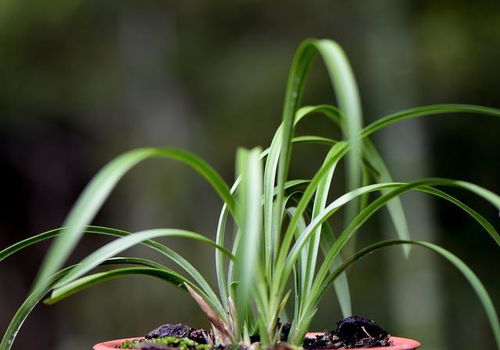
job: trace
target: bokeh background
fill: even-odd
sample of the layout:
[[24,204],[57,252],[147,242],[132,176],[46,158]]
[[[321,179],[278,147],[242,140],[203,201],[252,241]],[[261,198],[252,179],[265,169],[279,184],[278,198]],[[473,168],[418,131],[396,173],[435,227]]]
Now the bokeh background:
[[[366,123],[397,110],[426,104],[452,102],[500,106],[500,4],[497,0],[466,1],[436,0],[269,1],[247,0],[194,1],[0,0],[0,170],[3,185],[0,215],[0,249],[32,234],[60,226],[80,191],[101,166],[119,153],[140,146],[180,146],[203,156],[230,181],[234,178],[234,157],[237,146],[266,146],[279,122],[287,74],[295,48],[304,37],[334,38],[345,48],[356,74],[362,97]],[[374,319],[391,332],[421,340],[424,349],[494,349],[493,336],[478,300],[465,279],[446,262],[417,247],[406,261],[398,248],[371,256],[349,271],[355,313]],[[206,319],[187,295],[158,281],[139,277],[105,283],[53,306],[38,305],[25,324],[13,349],[27,349],[34,345],[57,350],[84,349],[101,340],[140,335],[164,322],[181,322],[206,327]],[[396,180],[409,180],[433,175],[473,181],[498,193],[500,189],[500,126],[494,118],[472,115],[452,115],[405,122],[376,135],[375,141],[385,156]],[[180,227],[200,231],[213,238],[220,202],[205,183],[186,168],[174,162],[150,160],[126,175],[94,223],[131,230],[164,227]],[[475,222],[447,204],[421,195],[403,197],[414,238],[435,241],[463,258],[477,273],[490,292],[497,307],[500,303],[499,250]],[[26,295],[49,244],[40,244],[0,263],[0,328],[2,332]],[[318,59],[307,87],[306,103],[335,102],[323,67]],[[172,239],[168,243],[194,262],[201,271],[213,277],[212,251],[206,247]],[[312,326],[318,330],[333,328],[340,314],[333,292],[328,294]],[[379,215],[360,233],[359,246],[394,234],[385,215]],[[299,148],[291,175],[299,176],[319,165],[321,149]],[[498,215],[489,204],[461,192],[453,193],[489,218],[498,229]],[[84,239],[73,256],[74,261],[106,241],[91,237]],[[339,133],[319,119],[307,124],[306,130],[322,129],[336,137]],[[136,248],[131,253],[152,256],[146,249]]]

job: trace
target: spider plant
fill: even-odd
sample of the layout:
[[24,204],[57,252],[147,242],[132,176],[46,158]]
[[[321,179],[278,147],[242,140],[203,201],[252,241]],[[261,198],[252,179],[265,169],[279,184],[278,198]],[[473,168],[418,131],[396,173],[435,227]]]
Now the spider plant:
[[[0,350],[10,349],[21,325],[35,305],[42,300],[50,304],[98,283],[131,275],[146,275],[159,278],[189,292],[209,317],[216,343],[250,345],[250,335],[259,334],[261,346],[270,346],[280,341],[281,329],[279,320],[288,304],[293,304],[292,323],[287,342],[294,345],[301,345],[320,301],[329,287],[334,285],[342,313],[346,316],[352,314],[346,268],[362,257],[376,250],[400,244],[408,258],[411,245],[429,249],[450,262],[463,274],[477,294],[488,317],[496,342],[500,347],[500,326],[492,300],[475,274],[454,254],[430,242],[411,240],[400,197],[410,191],[417,191],[438,197],[458,207],[475,219],[496,244],[500,244],[500,238],[495,228],[481,214],[441,189],[448,187],[457,187],[475,194],[492,204],[496,210],[500,210],[500,196],[477,185],[459,180],[436,178],[421,179],[406,183],[394,181],[369,136],[390,125],[412,118],[453,113],[474,113],[500,117],[500,110],[481,106],[450,104],[414,108],[383,117],[363,127],[357,87],[349,64],[341,48],[334,41],[310,39],[301,44],[294,57],[288,80],[281,123],[267,149],[238,149],[236,160],[236,178],[231,188],[212,167],[191,152],[170,148],[143,148],[130,151],[111,161],[92,180],[78,199],[61,228],[39,234],[0,251],[0,261],[20,250],[47,239],[56,238],[43,263],[30,294],[14,316],[0,344]],[[208,181],[223,202],[214,241],[201,233],[171,228],[147,230],[133,233],[117,229],[89,225],[122,176],[139,163],[150,158],[176,159],[192,168]],[[175,236],[198,241],[215,248],[216,290],[189,261],[156,239]],[[344,259],[343,254],[348,243],[353,240],[365,222],[383,207],[387,208],[397,233],[396,239],[376,242]],[[323,59],[339,105],[300,106],[306,79],[314,57],[318,55]],[[288,175],[292,150],[300,144],[322,144],[328,151],[322,164],[309,179],[290,179]],[[342,131],[343,139],[339,140],[315,135],[296,135],[297,125],[307,119],[323,115]],[[83,234],[105,235],[117,238],[98,249],[73,266],[63,266]],[[174,271],[158,262],[136,257],[116,257],[137,243],[158,251],[178,265],[180,271]],[[328,199],[337,165],[345,159],[347,177],[345,193],[332,201]],[[345,226],[335,235],[329,220],[345,207]],[[119,265],[112,269],[96,271],[102,265]]]

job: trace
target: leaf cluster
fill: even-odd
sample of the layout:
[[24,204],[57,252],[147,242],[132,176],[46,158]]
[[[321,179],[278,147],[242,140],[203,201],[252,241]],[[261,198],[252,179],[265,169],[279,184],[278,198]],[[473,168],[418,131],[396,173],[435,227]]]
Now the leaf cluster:
[[[287,341],[293,345],[301,345],[321,299],[330,286],[334,286],[342,313],[346,316],[351,315],[351,304],[346,267],[375,250],[400,244],[408,257],[411,245],[427,248],[445,258],[463,274],[477,294],[487,315],[497,342],[500,346],[500,328],[497,314],[491,299],[480,280],[457,256],[433,243],[411,240],[400,196],[412,190],[438,197],[458,207],[473,218],[498,245],[500,238],[495,228],[480,214],[441,188],[454,187],[477,194],[500,211],[500,196],[477,185],[459,180],[436,178],[421,179],[406,183],[394,181],[376,148],[369,138],[372,134],[395,123],[424,116],[463,113],[474,113],[500,117],[500,110],[481,106],[450,104],[414,108],[383,117],[363,128],[359,97],[353,73],[341,48],[333,41],[311,39],[301,43],[292,62],[285,97],[282,121],[267,149],[241,149],[237,151],[235,180],[231,188],[209,164],[190,152],[171,148],[143,148],[130,151],[111,161],[92,180],[78,199],[62,227],[32,237],[0,251],[0,261],[20,250],[47,239],[55,238],[29,296],[14,316],[0,344],[0,350],[9,350],[19,329],[31,310],[50,293],[45,302],[50,304],[98,283],[131,275],[145,275],[155,277],[189,292],[210,320],[216,343],[250,345],[252,336],[259,335],[261,346],[275,345],[281,338],[282,324],[289,304],[293,306],[292,322]],[[198,232],[169,228],[132,232],[89,225],[122,176],[139,163],[150,158],[165,158],[180,161],[198,172],[213,188],[223,203],[214,240]],[[215,249],[216,289],[187,259],[157,240],[162,237],[181,237],[203,243]],[[309,70],[315,56],[320,56],[325,64],[338,105],[301,106],[301,99]],[[353,241],[363,225],[382,208],[387,208],[398,236],[392,240],[377,242],[346,257],[347,245]],[[328,150],[321,166],[307,179],[291,179],[288,175],[293,148],[301,144],[321,144]],[[63,267],[82,235],[89,233],[117,238],[96,250],[74,266]],[[342,131],[343,139],[337,140],[316,135],[296,135],[296,127],[310,117],[324,116]],[[141,244],[157,251],[180,267],[175,271],[149,259],[117,256],[136,244]],[[344,159],[347,179],[344,194],[334,199],[330,199],[337,167]],[[343,222],[337,213],[342,209],[344,213],[343,227],[336,233],[332,228],[331,221]],[[105,271],[94,271],[104,265],[116,266]]]

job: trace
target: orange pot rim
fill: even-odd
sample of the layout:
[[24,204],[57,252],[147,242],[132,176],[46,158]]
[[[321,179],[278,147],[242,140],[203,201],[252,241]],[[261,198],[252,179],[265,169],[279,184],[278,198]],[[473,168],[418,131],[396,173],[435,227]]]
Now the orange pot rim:
[[[390,338],[394,345],[382,347],[367,348],[370,350],[411,350],[416,349],[422,345],[419,342],[411,339],[401,337],[391,336]],[[142,339],[144,337],[134,337],[132,338],[127,338],[115,340],[108,341],[104,342],[94,345],[93,350],[116,350],[120,344],[126,341],[130,341],[138,339]],[[310,332],[306,336],[311,337],[322,334],[322,332]],[[356,348],[352,348],[348,350],[356,350]],[[344,348],[335,350],[345,350]],[[326,348],[321,350],[327,350]]]

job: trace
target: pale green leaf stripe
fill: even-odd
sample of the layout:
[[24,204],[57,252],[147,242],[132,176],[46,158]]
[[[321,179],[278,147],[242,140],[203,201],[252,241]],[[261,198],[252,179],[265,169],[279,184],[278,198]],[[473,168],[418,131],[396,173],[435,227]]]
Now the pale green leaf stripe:
[[239,232],[241,236],[239,243],[236,249],[235,267],[237,280],[239,281],[237,295],[238,319],[239,325],[241,328],[248,316],[249,300],[253,299],[253,290],[256,284],[255,273],[259,273],[259,268],[255,265],[259,264],[258,257],[261,240],[261,232],[262,216],[261,207],[262,185],[262,168],[260,158],[261,150],[257,148],[249,151],[244,149],[238,150],[237,159],[237,171],[241,180],[238,190],[238,200],[236,208],[237,217],[241,226]]
[[[344,271],[348,266],[362,257],[378,249],[392,245],[401,244],[409,244],[421,246],[431,250],[437,253],[446,259],[456,267],[464,276],[470,284],[476,293],[487,315],[490,324],[498,347],[500,348],[500,323],[492,300],[483,284],[473,271],[460,259],[455,255],[447,250],[435,244],[424,241],[389,240],[376,243],[365,248],[359,251],[352,257],[346,260],[342,266],[338,268],[335,272],[324,281],[322,289],[326,289],[340,272]],[[318,296],[316,296],[316,300],[319,300]]]
[[208,238],[200,234],[190,231],[175,229],[153,229],[151,230],[141,231],[115,240],[96,250],[81,261],[76,267],[57,282],[54,287],[56,289],[61,287],[66,284],[83,275],[107,259],[135,245],[144,241],[160,237],[181,237],[196,240],[210,245],[222,251],[230,257],[233,255],[224,249],[224,248],[217,246],[215,242]]
[[178,160],[190,166],[207,179],[228,206],[230,212],[234,214],[234,200],[230,193],[227,185],[213,168],[200,158],[188,152],[171,148],[143,148],[128,152],[116,158],[101,170],[92,180],[81,195],[63,225],[66,229],[65,233],[56,240],[51,247],[42,265],[35,283],[35,288],[44,284],[49,277],[61,267],[79,240],[85,227],[90,223],[120,178],[132,167],[144,159],[156,157],[164,157]]
[[[18,309],[13,317],[6,330],[0,343],[0,350],[10,350],[14,342],[20,328],[28,316],[34,308],[46,295],[50,290],[55,282],[73,268],[75,266],[69,266],[56,273],[55,275],[51,277],[48,284],[32,291],[28,297]],[[155,263],[145,259],[131,258],[114,258],[104,263],[109,264],[113,263],[117,264],[136,264],[148,266]],[[54,234],[55,229],[46,233],[45,236],[49,234]]]

